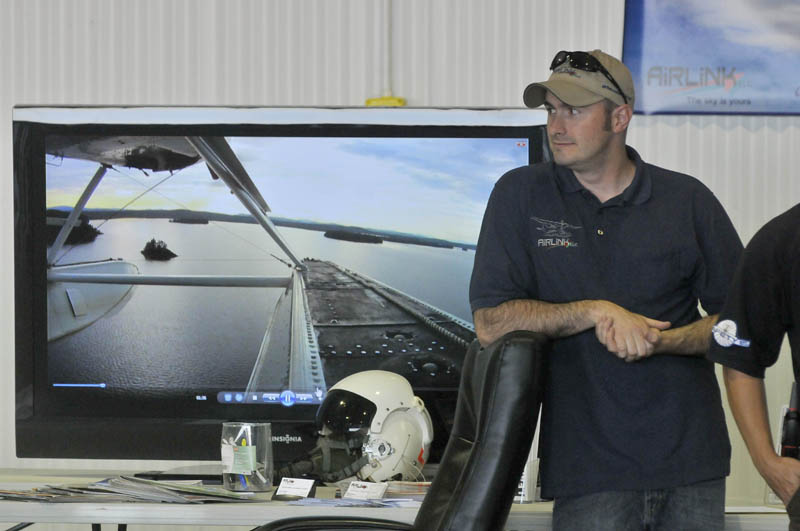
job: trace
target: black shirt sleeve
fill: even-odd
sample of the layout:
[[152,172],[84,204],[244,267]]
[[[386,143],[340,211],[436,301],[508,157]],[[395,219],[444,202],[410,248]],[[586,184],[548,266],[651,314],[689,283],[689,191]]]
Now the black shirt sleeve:
[[[788,289],[783,280],[786,264],[776,224],[768,224],[757,233],[748,245],[738,266],[725,304],[719,316],[718,326],[724,326],[733,336],[727,338],[714,335],[708,355],[709,359],[755,377],[764,378],[765,369],[777,361],[786,326],[786,313],[784,289]],[[732,339],[740,340],[731,344]]]
[[483,220],[477,246],[469,293],[471,308],[473,312],[480,308],[493,307],[509,300],[536,298],[536,278],[533,264],[528,255],[530,243],[528,213],[525,207],[527,188],[524,180],[532,178],[527,167],[512,170],[502,177],[496,184],[489,199]]
[[720,312],[728,294],[728,288],[742,254],[742,243],[730,219],[718,199],[704,186],[700,186],[695,195],[696,228],[695,232],[701,255],[693,280],[693,293],[708,314],[715,314]]

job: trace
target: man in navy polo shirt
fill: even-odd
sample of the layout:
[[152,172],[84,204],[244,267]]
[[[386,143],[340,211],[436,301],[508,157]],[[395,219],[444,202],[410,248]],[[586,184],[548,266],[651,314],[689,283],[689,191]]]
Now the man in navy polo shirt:
[[732,412],[754,463],[759,472],[784,503],[791,519],[790,530],[800,530],[800,463],[797,459],[779,456],[774,449],[767,412],[764,385],[765,369],[777,361],[784,336],[788,335],[791,349],[795,381],[800,377],[800,203],[770,221],[760,229],[748,244],[735,275],[728,297],[713,331],[713,339],[708,358],[724,365],[723,373]]
[[[647,164],[624,141],[633,112],[634,90],[630,71],[618,60],[598,50],[590,52],[558,52],[548,81],[527,86],[523,99],[529,108],[544,104],[548,112],[547,134],[554,161],[510,170],[495,185],[484,216],[469,292],[477,336],[484,345],[515,329],[541,331],[553,338],[541,431],[542,493],[554,500],[555,530],[722,529],[724,522],[724,478],[729,472],[730,447],[713,364],[705,359],[711,331],[743,247],[721,204],[703,184],[691,177]],[[698,313],[698,300],[709,316],[704,318]]]

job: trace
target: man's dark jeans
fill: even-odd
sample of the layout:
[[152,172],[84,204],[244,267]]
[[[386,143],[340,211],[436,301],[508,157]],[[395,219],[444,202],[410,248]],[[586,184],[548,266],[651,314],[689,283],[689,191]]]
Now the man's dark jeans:
[[675,488],[638,491],[607,491],[580,496],[556,498],[554,506],[553,531],[709,531],[722,530],[724,526],[725,478]]

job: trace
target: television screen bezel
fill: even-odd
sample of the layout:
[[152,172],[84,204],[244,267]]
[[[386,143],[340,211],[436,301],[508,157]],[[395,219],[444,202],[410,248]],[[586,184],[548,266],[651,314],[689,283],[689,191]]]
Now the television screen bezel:
[[316,406],[273,407],[267,419],[262,405],[236,405],[235,413],[205,419],[181,416],[121,417],[55,417],[42,415],[43,389],[47,389],[46,368],[37,353],[46,348],[46,336],[33,324],[46,314],[46,299],[30,295],[46,292],[46,263],[41,258],[46,247],[41,236],[43,230],[45,185],[45,136],[59,134],[193,136],[323,136],[346,137],[376,136],[389,137],[489,137],[528,138],[528,163],[550,159],[544,127],[544,113],[525,109],[407,109],[321,108],[117,107],[47,107],[23,106],[13,109],[14,166],[15,354],[16,392],[16,455],[25,458],[121,459],[219,461],[219,430],[222,420],[266,420],[273,422],[273,436],[302,437],[303,444],[276,445],[275,458],[277,464],[290,461],[311,448],[315,440],[314,418]]

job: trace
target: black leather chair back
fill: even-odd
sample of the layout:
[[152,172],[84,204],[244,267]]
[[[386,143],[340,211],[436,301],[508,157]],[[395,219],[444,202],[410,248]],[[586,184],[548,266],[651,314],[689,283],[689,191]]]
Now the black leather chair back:
[[413,529],[431,531],[481,531],[503,529],[517,490],[533,439],[543,392],[547,338],[543,334],[519,331],[508,334],[486,348],[481,348],[476,339],[468,350],[462,372],[453,428],[436,476],[415,519]]

